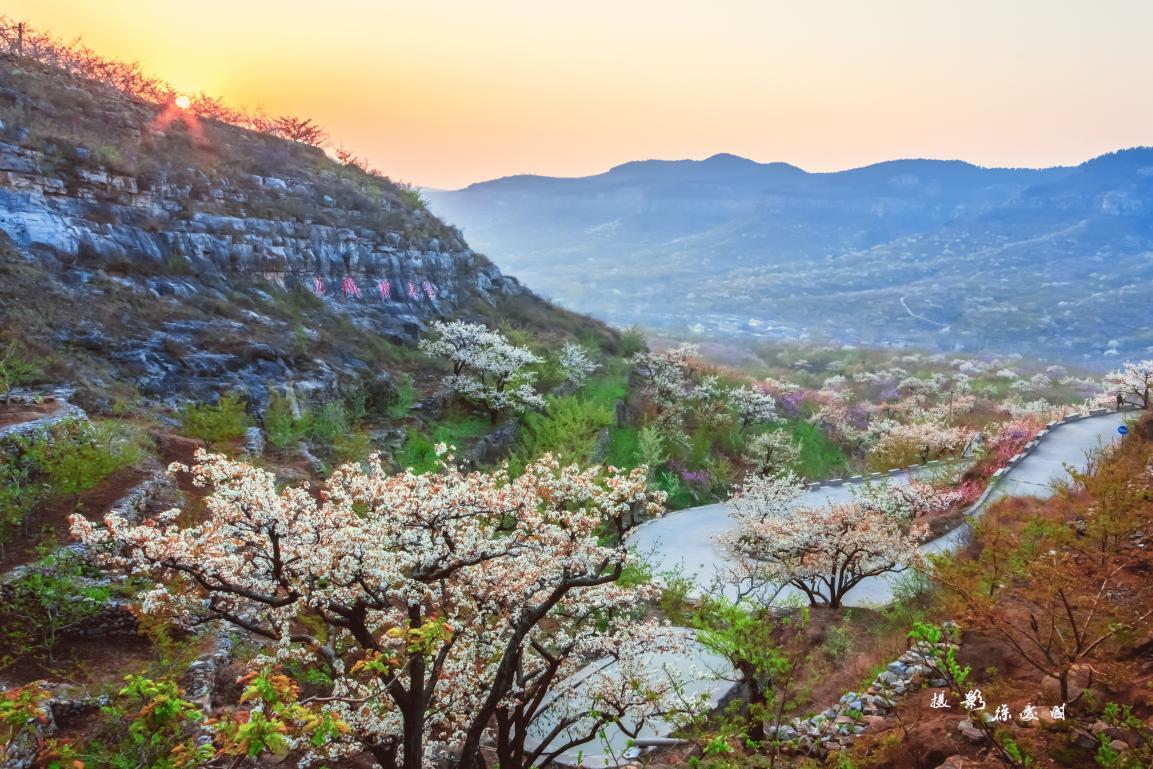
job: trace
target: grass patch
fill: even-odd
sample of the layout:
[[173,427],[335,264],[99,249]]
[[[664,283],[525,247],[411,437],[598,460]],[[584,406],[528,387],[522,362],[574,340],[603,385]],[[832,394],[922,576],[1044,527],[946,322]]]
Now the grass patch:
[[639,445],[639,430],[635,427],[627,426],[610,429],[608,445],[605,458],[605,463],[624,468],[631,468],[639,465],[641,461]]
[[800,457],[796,470],[804,477],[812,480],[836,477],[844,473],[848,468],[848,461],[841,447],[830,439],[816,426],[806,421],[797,421],[769,428],[788,430],[801,446]]
[[433,425],[429,431],[409,429],[404,445],[393,459],[400,468],[410,469],[418,475],[436,469],[438,459],[435,452],[435,445],[442,443],[460,448],[466,440],[478,438],[484,435],[492,426],[486,417],[468,415],[448,418]]

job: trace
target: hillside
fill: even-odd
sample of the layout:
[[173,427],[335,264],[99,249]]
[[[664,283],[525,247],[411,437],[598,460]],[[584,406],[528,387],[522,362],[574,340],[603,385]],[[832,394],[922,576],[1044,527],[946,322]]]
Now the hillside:
[[812,336],[859,344],[918,344],[953,350],[1027,353],[1104,367],[1112,355],[1138,356],[1153,342],[1137,321],[1144,307],[1137,286],[1150,277],[1148,254],[1153,248],[1153,215],[1149,208],[1153,149],[1133,149],[1093,159],[1076,167],[1039,170],[982,168],[958,161],[900,160],[837,173],[810,173],[783,163],[762,164],[723,154],[700,161],[648,161],[624,164],[599,175],[581,178],[512,177],[476,184],[458,191],[429,193],[434,209],[458,223],[474,242],[500,257],[531,286],[567,305],[615,322],[796,339]]
[[390,389],[390,376],[412,369],[404,361],[431,319],[456,316],[501,317],[539,337],[580,329],[608,340],[605,329],[544,304],[466,244],[459,232],[428,212],[418,194],[381,177],[329,159],[319,148],[196,117],[174,106],[138,101],[115,89],[22,58],[0,57],[0,345],[16,344],[24,356],[36,359],[50,382],[71,382],[91,406],[212,399],[226,391],[239,390],[257,410],[268,401],[268,386],[297,382],[303,391],[331,394],[360,381]]

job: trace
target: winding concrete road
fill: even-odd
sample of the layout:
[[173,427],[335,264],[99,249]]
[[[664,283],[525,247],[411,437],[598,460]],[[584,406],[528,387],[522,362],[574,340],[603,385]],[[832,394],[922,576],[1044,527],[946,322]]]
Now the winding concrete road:
[[[1134,416],[1131,412],[1112,412],[1053,425],[1028,455],[1006,472],[969,515],[978,516],[988,504],[1008,496],[1048,497],[1054,493],[1053,483],[1068,478],[1067,466],[1084,470],[1091,452],[1119,441],[1118,427]],[[732,555],[715,538],[735,525],[724,503],[691,508],[670,514],[638,527],[630,537],[642,556],[648,559],[657,574],[679,571],[693,577],[699,588],[709,586]],[[558,759],[559,764],[571,766],[581,765],[595,769],[620,766],[628,762],[630,739],[617,728],[608,728],[598,741],[569,751]],[[691,678],[701,667],[717,669],[718,659],[701,649],[700,655],[661,655],[654,658],[654,676],[677,670]],[[847,605],[884,605],[892,601],[892,577],[878,577],[862,581],[846,598]],[[855,483],[812,489],[799,499],[798,504],[811,505],[849,501]],[[597,671],[611,671],[611,663],[598,661],[560,686],[567,707],[580,706],[580,681]],[[967,538],[968,523],[922,546],[922,552],[939,552],[953,548]],[[714,702],[725,696],[733,684],[713,674],[708,682],[692,677],[693,691],[706,691]],[[894,483],[907,484],[912,474],[906,470],[889,476]],[[669,734],[657,725],[645,729],[643,734],[660,737]]]

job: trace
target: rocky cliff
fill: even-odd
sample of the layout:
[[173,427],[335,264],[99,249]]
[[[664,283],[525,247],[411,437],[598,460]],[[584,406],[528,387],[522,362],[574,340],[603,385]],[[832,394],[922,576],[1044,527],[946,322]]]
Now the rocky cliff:
[[336,163],[317,148],[194,117],[174,107],[131,100],[119,91],[12,58],[0,59],[0,240],[0,334],[48,357],[61,374],[81,380],[129,379],[144,398],[205,397],[237,386],[259,395],[271,381],[315,380],[330,388],[344,373],[359,376],[403,355],[431,318],[490,311],[506,300],[545,306],[465,244],[459,232],[429,213],[415,191],[353,165]]

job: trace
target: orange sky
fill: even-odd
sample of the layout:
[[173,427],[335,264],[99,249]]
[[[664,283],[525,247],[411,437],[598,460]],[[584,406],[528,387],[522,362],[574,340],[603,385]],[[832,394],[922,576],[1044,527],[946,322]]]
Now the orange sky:
[[515,173],[586,175],[632,159],[700,157],[727,151],[763,161],[784,160],[811,170],[831,170],[899,157],[961,158],[982,164],[1028,166],[1078,162],[1103,151],[1153,142],[1153,2],[1138,0],[816,0],[806,3],[771,0],[404,0],[278,0],[5,0],[1,12],[69,38],[78,36],[104,54],[136,61],[182,88],[222,95],[229,103],[313,117],[339,140],[395,179],[444,188]]

